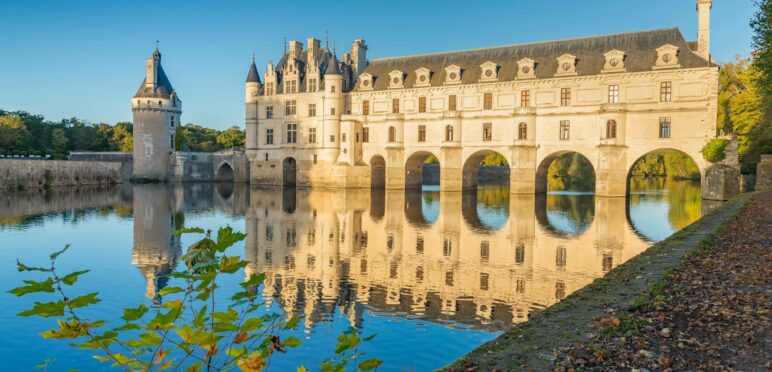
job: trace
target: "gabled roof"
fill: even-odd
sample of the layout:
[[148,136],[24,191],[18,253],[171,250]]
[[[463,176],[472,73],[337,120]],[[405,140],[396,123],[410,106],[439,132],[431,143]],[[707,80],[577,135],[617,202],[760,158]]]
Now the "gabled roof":
[[257,69],[255,62],[253,60],[250,67],[246,82],[255,82],[260,84],[261,82]]
[[[651,71],[657,57],[656,49],[665,44],[671,44],[680,48],[678,57],[681,68],[710,67],[711,63],[693,53],[677,27],[656,30],[534,43],[401,57],[377,59],[373,60],[364,71],[375,76],[373,90],[388,90],[389,80],[385,78],[391,71],[398,70],[411,72],[423,67],[435,72],[430,78],[431,86],[441,86],[445,81],[446,72],[445,67],[456,64],[462,68],[462,83],[471,84],[479,82],[481,75],[481,65],[490,60],[499,66],[497,81],[510,81],[516,79],[518,66],[516,62],[528,57],[536,62],[536,78],[553,78],[557,70],[557,58],[565,54],[571,54],[577,57],[576,68],[578,76],[600,74],[605,62],[604,53],[614,49],[624,51],[626,72]],[[409,73],[405,81],[405,88],[415,87],[416,79],[415,73]],[[356,91],[360,84],[355,84]]]

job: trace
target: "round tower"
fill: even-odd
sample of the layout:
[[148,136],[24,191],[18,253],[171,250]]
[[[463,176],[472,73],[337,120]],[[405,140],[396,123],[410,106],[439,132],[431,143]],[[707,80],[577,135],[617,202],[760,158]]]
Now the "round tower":
[[339,63],[334,52],[328,61],[324,76],[324,103],[323,107],[325,120],[324,121],[324,133],[328,133],[332,134],[330,141],[330,147],[332,147],[334,152],[331,159],[334,163],[338,156],[341,144],[340,127],[340,118],[342,114],[344,96],[343,93],[343,78],[341,74]]
[[262,86],[255,62],[254,55],[252,61],[248,74],[245,85],[246,123],[246,149],[249,161],[254,161],[256,155],[258,144],[257,140],[258,108],[258,95]]
[[133,178],[138,179],[158,181],[166,181],[169,176],[169,165],[174,146],[174,137],[176,129],[180,124],[181,108],[181,103],[175,91],[161,66],[161,54],[157,48],[151,58],[146,59],[146,77],[131,101],[133,116]]

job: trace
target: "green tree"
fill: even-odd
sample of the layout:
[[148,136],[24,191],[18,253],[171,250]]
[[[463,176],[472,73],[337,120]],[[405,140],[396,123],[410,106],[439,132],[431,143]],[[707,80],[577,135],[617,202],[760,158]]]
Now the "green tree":
[[233,126],[219,133],[216,138],[216,142],[219,148],[222,149],[237,147],[243,147],[245,143],[245,139],[246,133],[245,131],[236,126]]
[[27,147],[30,135],[21,118],[18,115],[10,114],[0,116],[0,150],[15,152],[29,149]]
[[51,140],[50,147],[53,157],[59,159],[63,159],[67,157],[67,150],[69,141],[65,133],[64,129],[60,128],[54,128],[51,135]]

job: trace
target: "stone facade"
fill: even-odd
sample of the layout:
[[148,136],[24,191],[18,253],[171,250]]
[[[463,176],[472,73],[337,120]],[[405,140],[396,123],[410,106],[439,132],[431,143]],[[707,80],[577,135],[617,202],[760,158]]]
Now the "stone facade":
[[715,134],[719,68],[709,61],[709,0],[698,0],[699,42],[694,50],[677,28],[558,41],[394,58],[377,59],[365,65],[367,45],[359,38],[339,62],[334,51],[320,47],[318,40],[309,38],[307,51],[295,40],[276,66],[269,63],[262,83],[253,61],[246,87],[247,154],[250,165],[250,182],[260,184],[291,184],[320,187],[362,187],[381,186],[390,189],[420,187],[422,164],[431,155],[440,162],[440,189],[447,192],[475,188],[481,158],[495,152],[507,158],[510,168],[510,188],[513,193],[545,192],[547,167],[554,158],[568,152],[577,152],[588,158],[596,173],[596,194],[603,196],[625,196],[629,170],[638,159],[655,150],[674,149],[691,156],[703,176],[711,165],[703,159],[699,151]]
[[0,189],[30,189],[65,186],[94,185],[105,185],[123,183],[126,171],[125,165],[115,162],[81,161],[5,159],[0,162]]
[[770,187],[772,187],[772,155],[761,155],[761,159],[757,165],[756,180],[755,189],[760,191]]

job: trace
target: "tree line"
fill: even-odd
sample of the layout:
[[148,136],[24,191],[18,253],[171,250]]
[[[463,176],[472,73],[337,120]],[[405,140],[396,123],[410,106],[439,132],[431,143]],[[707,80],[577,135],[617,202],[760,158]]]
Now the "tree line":
[[[46,120],[42,115],[36,115],[21,111],[10,112],[0,109],[0,156],[49,156],[56,159],[65,159],[71,151],[108,151],[131,152],[133,147],[133,125],[129,122],[119,122],[113,125],[102,123],[95,124],[74,117],[57,121]],[[211,152],[233,147],[243,146],[245,141],[245,131],[235,126],[222,131],[193,124],[186,124],[177,128],[175,139],[175,150]]]

